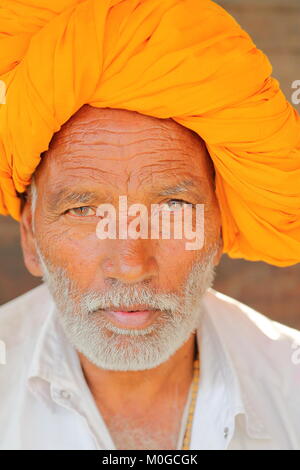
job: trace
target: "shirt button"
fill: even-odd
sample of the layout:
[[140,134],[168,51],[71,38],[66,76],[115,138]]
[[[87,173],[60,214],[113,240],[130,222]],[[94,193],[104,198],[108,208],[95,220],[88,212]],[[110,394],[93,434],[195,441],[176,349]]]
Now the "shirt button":
[[230,428],[226,427],[224,429],[224,438],[226,439],[228,437],[229,429]]
[[60,396],[64,399],[70,399],[71,395],[67,390],[61,390],[60,392]]

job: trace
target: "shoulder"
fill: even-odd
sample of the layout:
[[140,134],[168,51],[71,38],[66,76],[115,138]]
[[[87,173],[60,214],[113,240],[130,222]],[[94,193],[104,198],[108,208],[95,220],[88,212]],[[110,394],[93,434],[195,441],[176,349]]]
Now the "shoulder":
[[52,299],[47,287],[44,283],[39,286],[12,300],[0,307],[0,338],[2,349],[5,347],[6,365],[0,365],[0,380],[3,375],[13,369],[17,370],[26,368],[26,362],[29,361],[38,333],[44,322],[47,316]]
[[215,326],[218,331],[221,340],[228,350],[235,364],[243,374],[251,374],[254,380],[265,382],[278,388],[286,398],[297,395],[299,410],[300,414],[300,399],[298,395],[300,383],[300,331],[270,319],[265,315],[242,303],[213,289],[209,289],[205,296],[205,303]]
[[[300,331],[273,320],[244,304],[213,289],[209,289],[205,295],[204,301],[206,308],[208,325],[213,326],[212,330],[223,347],[222,351],[231,366],[239,385],[243,403],[246,408],[249,427],[251,423],[256,426],[255,433],[252,437],[256,438],[262,422],[272,440],[271,445],[275,448],[300,449]],[[258,416],[261,422],[256,421]]]
[[0,307],[0,343],[2,350],[0,365],[0,400],[3,406],[0,406],[0,433],[6,436],[8,440],[3,442],[16,442],[19,429],[23,414],[28,412],[27,405],[27,380],[28,372],[31,366],[40,331],[46,320],[52,304],[52,298],[48,289],[45,284],[41,285],[16,298]]
[[39,286],[12,300],[0,306],[0,328],[1,340],[5,339],[9,341],[11,337],[16,341],[26,333],[29,328],[31,332],[33,328],[39,325],[47,315],[47,307],[52,298],[46,285],[44,283]]

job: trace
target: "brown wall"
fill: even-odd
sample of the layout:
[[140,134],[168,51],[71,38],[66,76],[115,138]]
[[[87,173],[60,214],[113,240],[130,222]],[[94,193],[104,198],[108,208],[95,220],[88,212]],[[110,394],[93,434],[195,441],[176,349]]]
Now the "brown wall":
[[[274,68],[273,75],[280,80],[283,89],[289,100],[292,94],[291,83],[295,80],[300,80],[300,0],[222,0],[218,2],[234,15],[242,25],[252,36],[256,45],[267,53]],[[286,268],[276,268],[264,263],[256,263],[230,259],[224,255],[218,268],[216,281],[214,287],[224,293],[244,302],[277,321],[287,324],[300,329],[300,264]],[[39,280],[34,278],[27,273],[23,263],[19,241],[18,224],[11,219],[0,216],[0,304],[4,303],[22,293],[39,284]]]

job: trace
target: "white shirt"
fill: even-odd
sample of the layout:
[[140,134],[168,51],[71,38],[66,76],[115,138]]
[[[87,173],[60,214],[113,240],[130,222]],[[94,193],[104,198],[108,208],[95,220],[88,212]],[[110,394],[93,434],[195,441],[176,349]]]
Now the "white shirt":
[[[208,289],[203,299],[205,310],[201,326],[197,333],[197,339],[200,352],[200,378],[191,438],[191,450],[225,449],[236,450],[277,449],[300,450],[300,332],[273,321],[241,303],[212,289]],[[111,450],[116,448],[84,378],[77,353],[67,340],[59,323],[55,305],[46,285],[42,285],[0,307],[0,340],[6,344],[6,365],[0,363],[0,449],[86,449]],[[181,447],[188,403],[187,399],[178,446]]]

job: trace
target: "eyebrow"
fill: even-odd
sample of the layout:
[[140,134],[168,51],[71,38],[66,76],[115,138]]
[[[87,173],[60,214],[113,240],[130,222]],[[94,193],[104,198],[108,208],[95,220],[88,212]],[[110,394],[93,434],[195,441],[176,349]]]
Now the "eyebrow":
[[68,189],[63,189],[49,196],[48,206],[51,208],[55,208],[67,204],[76,204],[80,203],[85,204],[95,200],[100,196],[94,191],[86,191],[82,192],[76,191],[71,191]]
[[165,188],[160,191],[158,195],[161,196],[167,196],[181,193],[185,192],[189,192],[192,188],[193,191],[198,190],[202,188],[202,186],[201,182],[199,182],[195,183],[193,180],[189,179],[188,180],[184,180],[172,186],[165,187]]

